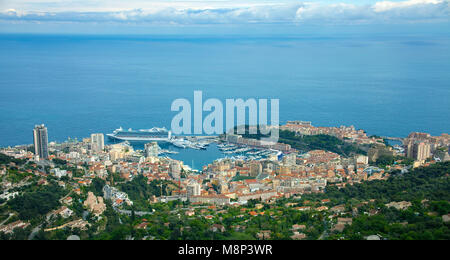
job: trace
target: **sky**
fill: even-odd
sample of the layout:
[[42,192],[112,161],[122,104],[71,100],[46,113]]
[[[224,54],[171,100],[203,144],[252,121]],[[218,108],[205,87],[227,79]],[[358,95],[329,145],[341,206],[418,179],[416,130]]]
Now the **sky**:
[[202,1],[198,0],[183,1],[171,0],[0,0],[0,32],[43,32],[50,31],[55,32],[80,31],[100,32],[109,31],[136,31],[149,28],[174,28],[243,26],[263,25],[272,28],[287,26],[294,26],[373,25],[423,24],[448,27],[450,23],[450,0],[392,0],[388,1],[378,0],[309,0],[304,1],[292,0],[235,0],[231,1],[217,0]]

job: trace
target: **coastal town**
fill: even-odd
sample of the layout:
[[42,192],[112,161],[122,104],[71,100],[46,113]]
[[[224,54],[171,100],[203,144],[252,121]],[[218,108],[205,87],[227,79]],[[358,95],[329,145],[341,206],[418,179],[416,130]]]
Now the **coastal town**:
[[[170,152],[161,149],[157,142],[146,143],[143,150],[135,150],[129,142],[118,142],[107,145],[103,134],[95,133],[81,141],[71,140],[62,143],[48,142],[47,127],[38,124],[33,131],[35,144],[1,148],[0,182],[0,232],[5,238],[19,236],[23,239],[91,239],[113,229],[113,218],[118,223],[130,222],[132,233],[117,235],[122,239],[220,239],[229,236],[239,239],[319,239],[346,238],[341,232],[348,228],[359,214],[372,216],[380,212],[379,201],[374,198],[349,203],[329,198],[327,192],[372,182],[385,182],[393,175],[407,175],[414,171],[444,164],[449,160],[450,135],[446,134],[439,136],[413,132],[405,138],[390,138],[398,143],[391,146],[387,137],[371,136],[353,126],[329,127],[316,127],[306,121],[289,121],[280,127],[280,141],[274,144],[267,144],[252,136],[229,133],[208,139],[203,145],[216,145],[225,155],[196,171],[181,161],[170,158]],[[412,201],[390,201],[383,206],[401,211],[412,207]],[[189,229],[194,229],[197,224],[207,233],[200,231],[205,237],[189,237]],[[449,212],[433,213],[447,224],[450,218]],[[52,200],[37,210],[30,203],[40,203],[39,199]],[[383,239],[383,234],[366,234],[363,239]],[[35,196],[32,201],[24,202],[27,197]],[[420,203],[426,206],[427,200],[423,199]],[[289,221],[282,220],[289,215]]]

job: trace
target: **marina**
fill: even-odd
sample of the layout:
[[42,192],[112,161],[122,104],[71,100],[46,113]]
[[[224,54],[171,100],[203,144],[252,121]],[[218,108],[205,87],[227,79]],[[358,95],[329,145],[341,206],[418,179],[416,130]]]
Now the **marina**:
[[219,149],[225,156],[227,158],[243,160],[259,160],[266,159],[272,156],[279,156],[281,152],[276,150],[258,148],[254,148],[247,146],[243,145],[239,145],[227,143],[223,143],[217,145]]
[[164,128],[153,128],[146,130],[134,130],[130,129],[126,130],[122,128],[117,129],[111,134],[106,134],[109,138],[108,142],[113,143],[120,142],[124,140],[132,146],[136,150],[143,150],[146,143],[153,142],[157,142],[159,147],[158,156],[165,157],[169,157],[173,159],[180,160],[190,167],[195,170],[200,170],[195,165],[201,166],[209,164],[216,160],[225,159],[231,159],[248,161],[253,160],[261,160],[280,155],[281,151],[252,147],[246,145],[229,143],[221,140],[216,136],[175,136],[169,131]]

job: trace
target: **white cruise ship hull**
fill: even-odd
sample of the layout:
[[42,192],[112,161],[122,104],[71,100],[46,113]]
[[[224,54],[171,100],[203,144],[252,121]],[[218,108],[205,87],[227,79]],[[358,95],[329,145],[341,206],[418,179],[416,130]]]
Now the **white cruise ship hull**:
[[170,140],[169,138],[165,137],[166,138],[152,137],[140,137],[122,136],[116,136],[112,134],[107,134],[108,137],[115,140],[126,141],[136,141],[155,142],[169,142]]

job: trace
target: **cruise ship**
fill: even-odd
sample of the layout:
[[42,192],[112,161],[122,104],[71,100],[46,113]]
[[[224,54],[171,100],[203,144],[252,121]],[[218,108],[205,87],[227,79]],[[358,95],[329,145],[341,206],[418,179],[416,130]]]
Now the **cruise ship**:
[[150,129],[145,129],[135,130],[131,129],[125,130],[121,127],[113,131],[113,133],[106,135],[111,139],[123,141],[144,141],[148,142],[152,141],[161,142],[170,142],[172,138],[171,131],[169,131],[165,128],[160,128],[154,127]]

